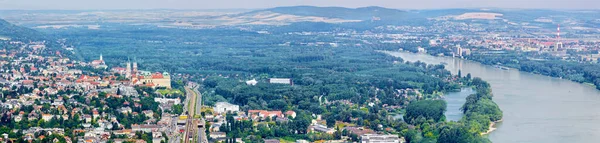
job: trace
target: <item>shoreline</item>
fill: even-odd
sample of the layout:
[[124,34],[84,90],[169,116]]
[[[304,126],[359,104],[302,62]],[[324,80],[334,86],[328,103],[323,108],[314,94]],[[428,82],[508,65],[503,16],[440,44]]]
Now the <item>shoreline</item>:
[[[588,85],[595,89],[599,90],[595,84],[591,83],[588,81],[580,82],[562,77],[557,77],[549,75],[546,75],[538,73],[525,71],[521,70],[516,67],[508,66],[504,66],[510,68],[509,70],[512,69],[514,69],[520,72],[529,73],[531,74],[544,76],[558,79],[562,79],[576,83],[582,84],[584,85]],[[404,50],[400,51],[401,50],[397,51],[382,50],[384,51],[376,50],[382,52],[389,55],[394,52],[403,52],[415,54],[423,54],[432,56],[437,57],[446,57],[455,58],[457,57],[446,56],[442,56],[432,55],[428,53],[415,53],[408,51]],[[465,60],[467,61],[479,63],[479,64],[489,66],[493,66],[493,65],[482,63],[482,62],[469,59],[465,58],[457,58],[460,59]]]
[[[501,120],[495,121],[491,121],[491,123],[490,123],[487,131],[480,133],[481,136],[485,136],[491,133],[497,129],[496,127],[495,127],[497,123],[503,122],[503,118],[499,119]],[[414,53],[407,51],[393,51],[381,50],[377,50],[377,52],[379,52],[390,55],[396,57],[401,57],[399,56],[394,55],[395,52],[415,54],[422,54],[436,57],[435,55],[431,55],[426,53]],[[460,58],[460,59],[481,64],[483,66],[491,66],[480,62],[467,59]],[[517,69],[519,72],[523,72],[525,71],[521,71]],[[463,88],[465,87],[461,87],[461,91]],[[527,73],[532,73],[530,72],[524,72]],[[553,77],[551,76],[546,76],[549,77]],[[454,58],[456,57],[452,57],[450,58]],[[541,76],[545,76],[547,75],[543,75]],[[574,81],[570,80],[568,81],[572,81],[572,82]],[[494,102],[495,103],[493,99],[492,102]],[[432,63],[427,63],[430,64]],[[444,97],[443,95],[442,98]]]
[[499,120],[494,122],[491,122],[487,131],[480,134],[483,135],[487,135],[496,130],[497,128],[493,126],[497,125],[495,124],[503,121],[503,119],[502,119]]

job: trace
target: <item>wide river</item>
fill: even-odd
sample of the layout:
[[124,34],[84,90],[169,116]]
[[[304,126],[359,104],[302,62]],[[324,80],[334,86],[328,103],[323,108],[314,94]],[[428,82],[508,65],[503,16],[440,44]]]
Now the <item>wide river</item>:
[[515,69],[504,70],[471,61],[448,57],[437,57],[424,54],[418,54],[399,52],[389,52],[389,54],[403,58],[406,61],[421,61],[430,64],[448,63],[445,68],[455,74],[461,69],[463,76],[470,72],[473,77],[480,77],[491,84],[494,96],[493,100],[498,104],[504,113],[503,122],[496,124],[497,129],[488,135],[489,139],[496,143],[563,143],[567,142],[580,143],[596,143],[600,142],[600,92],[591,86],[578,83],[567,80],[538,75],[525,72],[521,72]]

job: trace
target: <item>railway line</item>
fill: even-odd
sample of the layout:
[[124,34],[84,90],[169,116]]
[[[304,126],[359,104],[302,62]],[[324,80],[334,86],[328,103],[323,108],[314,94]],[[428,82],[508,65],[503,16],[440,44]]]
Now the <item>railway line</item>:
[[206,137],[204,126],[204,120],[201,116],[202,101],[202,97],[199,93],[195,87],[198,87],[194,84],[191,84],[191,87],[186,85],[185,89],[189,99],[188,108],[186,113],[187,117],[186,122],[184,133],[184,143],[198,142],[199,143],[208,143],[208,139]]

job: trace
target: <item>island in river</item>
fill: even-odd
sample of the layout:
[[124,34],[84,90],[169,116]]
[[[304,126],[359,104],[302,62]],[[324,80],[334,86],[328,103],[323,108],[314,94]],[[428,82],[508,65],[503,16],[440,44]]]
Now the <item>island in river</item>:
[[496,130],[487,135],[491,141],[500,143],[511,142],[554,143],[567,142],[590,143],[594,143],[600,140],[600,124],[596,124],[600,119],[600,92],[593,87],[563,79],[549,77],[516,70],[504,70],[475,62],[456,58],[446,57],[439,57],[423,54],[418,54],[402,52],[385,52],[385,53],[402,58],[406,61],[420,61],[431,64],[447,63],[445,68],[455,74],[460,70],[464,74],[469,73],[474,77],[480,77],[491,84],[495,101],[502,110],[504,114],[502,122],[496,124]]

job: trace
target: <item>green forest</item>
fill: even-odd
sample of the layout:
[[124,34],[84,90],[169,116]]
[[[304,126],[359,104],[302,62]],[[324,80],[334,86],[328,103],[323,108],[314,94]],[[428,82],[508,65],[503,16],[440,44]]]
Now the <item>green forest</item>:
[[[129,59],[137,61],[141,70],[164,71],[174,73],[174,77],[194,81],[202,84],[201,92],[206,105],[212,105],[216,102],[224,101],[239,105],[243,110],[258,109],[287,111],[292,110],[297,112],[298,116],[283,123],[268,118],[266,125],[249,126],[247,121],[231,121],[232,125],[220,126],[229,138],[242,137],[249,142],[260,142],[262,138],[306,139],[312,141],[327,139],[338,139],[342,136],[349,136],[351,141],[359,141],[357,136],[340,129],[333,135],[305,132],[314,114],[322,115],[328,126],[333,128],[340,122],[363,126],[376,131],[402,135],[408,142],[490,142],[480,134],[487,130],[488,125],[502,117],[500,109],[491,100],[491,94],[488,84],[478,78],[462,77],[458,80],[440,65],[431,65],[421,62],[405,62],[400,58],[380,53],[375,50],[390,49],[399,45],[384,44],[360,45],[362,39],[348,37],[342,38],[331,35],[295,35],[286,33],[287,30],[274,27],[272,34],[259,34],[255,32],[228,28],[206,29],[201,30],[157,28],[149,26],[135,26],[115,24],[99,30],[77,29],[58,29],[45,31],[53,36],[65,38],[69,46],[75,47],[75,59],[90,61],[96,59],[101,53],[109,66],[122,66]],[[442,98],[443,93],[459,91],[463,87],[473,87],[478,89],[478,94],[471,95],[469,101],[462,109],[466,116],[460,122],[447,122],[444,116],[446,105]],[[268,83],[269,78],[291,78],[293,85]],[[305,43],[318,43],[324,41],[333,41],[341,46],[319,45],[311,45]],[[245,81],[256,79],[257,85],[247,85]],[[397,114],[403,114],[404,118],[390,118]]]

